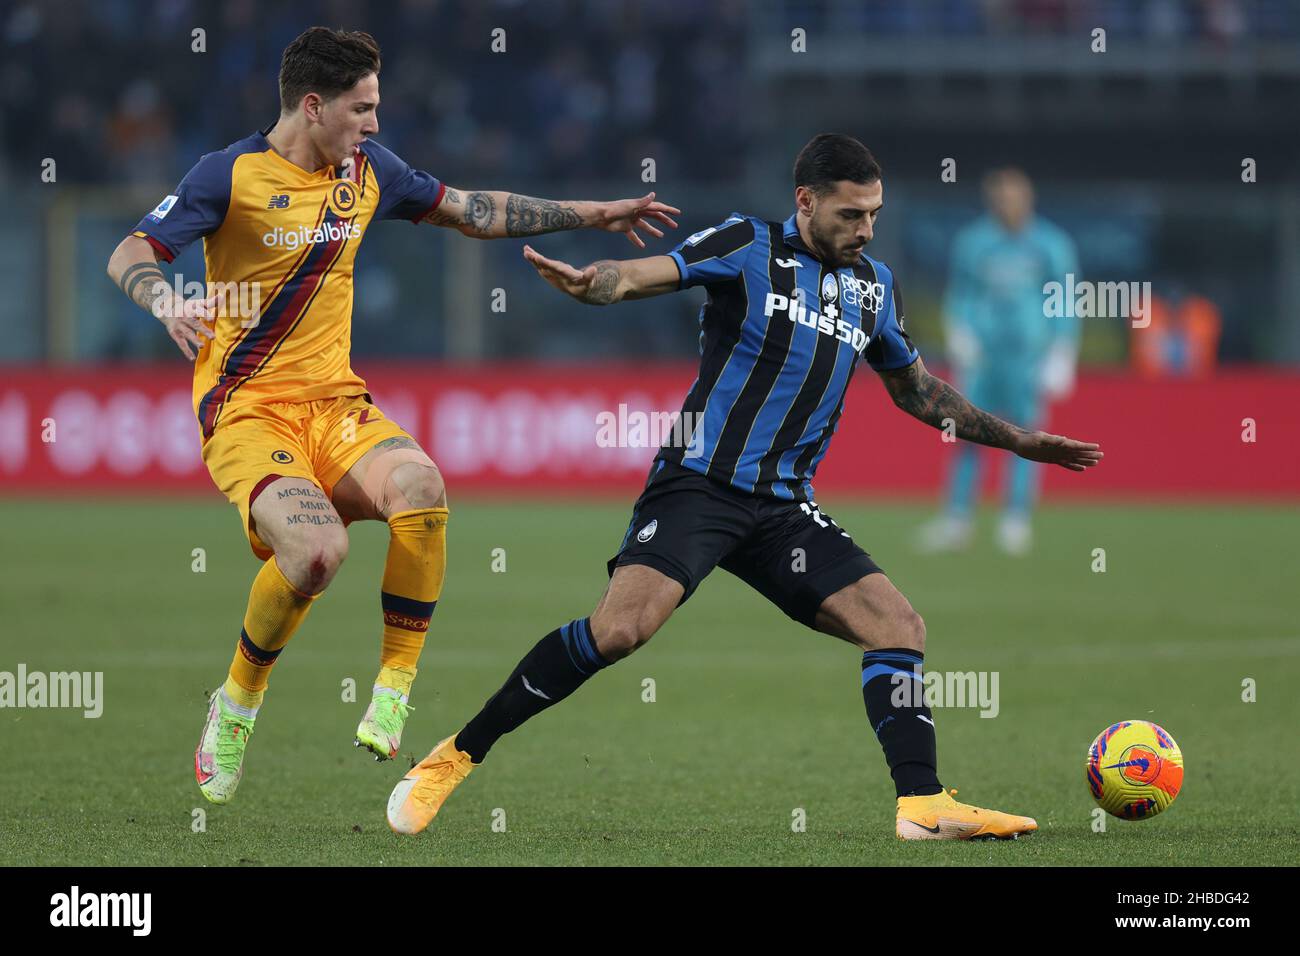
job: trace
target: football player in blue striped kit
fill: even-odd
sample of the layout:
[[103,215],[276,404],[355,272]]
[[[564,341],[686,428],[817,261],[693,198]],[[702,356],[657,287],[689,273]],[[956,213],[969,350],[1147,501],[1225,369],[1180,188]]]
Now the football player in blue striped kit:
[[807,143],[794,164],[796,211],[783,224],[738,214],[691,237],[669,254],[625,261],[599,261],[580,270],[525,247],[525,258],[555,287],[584,303],[602,305],[705,286],[700,370],[681,411],[694,428],[689,441],[668,441],[658,452],[618,553],[609,561],[609,587],[591,614],[551,631],[526,654],[501,688],[463,729],[440,742],[393,790],[386,815],[395,832],[420,833],[448,797],[501,736],[570,695],[596,672],[643,646],[717,565],[742,579],[797,622],[853,644],[862,651],[862,691],[870,724],[883,750],[897,790],[896,833],[902,839],[1012,838],[1037,828],[1033,819],[956,803],[937,777],[935,727],[923,694],[896,694],[900,682],[921,681],[926,632],[922,619],[867,553],[815,504],[812,479],[836,428],[849,380],[862,360],[880,373],[896,406],[937,429],[950,418],[961,438],[1081,472],[1100,461],[1098,446],[1015,426],[983,412],[926,369],[904,330],[903,302],[894,275],[884,263],[863,254],[884,201],[880,168],[866,147],[849,136],[824,134]]

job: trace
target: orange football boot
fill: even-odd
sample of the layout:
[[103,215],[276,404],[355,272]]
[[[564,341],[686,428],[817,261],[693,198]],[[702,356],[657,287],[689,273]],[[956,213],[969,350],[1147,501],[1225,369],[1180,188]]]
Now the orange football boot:
[[1013,839],[1038,829],[1035,819],[976,807],[954,801],[953,796],[959,791],[953,790],[932,795],[903,797],[897,798],[896,833],[899,839],[908,840],[935,839]]

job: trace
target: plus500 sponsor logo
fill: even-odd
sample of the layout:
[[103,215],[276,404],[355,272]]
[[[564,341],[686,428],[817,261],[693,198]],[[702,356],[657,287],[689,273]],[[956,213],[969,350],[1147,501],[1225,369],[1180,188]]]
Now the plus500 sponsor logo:
[[[765,315],[769,317],[779,313],[787,315],[790,320],[817,330],[821,334],[833,336],[840,341],[851,345],[854,350],[860,352],[867,346],[870,336],[864,330],[843,319],[837,319],[832,315],[824,315],[807,308],[797,300],[777,293],[768,293],[765,302]],[[828,309],[835,309],[832,304]]]
[[277,227],[261,236],[266,247],[294,249],[304,245],[360,238],[363,231],[359,224],[348,222],[331,222],[314,229],[302,225],[295,229],[288,229]]

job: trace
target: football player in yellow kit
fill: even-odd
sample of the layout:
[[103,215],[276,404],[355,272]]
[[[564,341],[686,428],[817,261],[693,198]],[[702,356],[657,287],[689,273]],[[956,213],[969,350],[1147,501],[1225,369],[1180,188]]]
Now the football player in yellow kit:
[[[212,698],[195,759],[196,780],[209,801],[227,803],[242,777],[244,752],[275,661],[348,552],[347,522],[384,519],[392,530],[381,590],[383,625],[379,672],[355,741],[383,760],[396,755],[420,652],[444,580],[447,501],[441,474],[417,442],[371,402],[365,382],[349,367],[354,258],[363,235],[377,220],[398,219],[449,227],[473,238],[516,237],[586,227],[621,233],[642,247],[638,229],[660,238],[678,210],[647,197],[610,202],[559,202],[494,191],[453,189],[377,144],[380,52],[369,34],[313,27],[284,50],[280,76],[281,114],[271,127],[205,156],[112,253],[107,272],[130,299],[159,317],[182,352],[195,362],[193,401],[202,437],[202,457],[218,487],[239,510],[253,552],[265,562],[255,578],[228,678]],[[176,295],[158,267],[202,237],[209,296],[186,300]],[[234,302],[257,304],[254,315],[239,315]]]

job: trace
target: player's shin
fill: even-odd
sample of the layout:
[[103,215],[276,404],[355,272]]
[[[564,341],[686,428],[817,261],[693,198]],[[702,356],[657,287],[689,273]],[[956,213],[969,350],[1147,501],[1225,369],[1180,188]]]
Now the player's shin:
[[226,700],[243,717],[254,718],[262,702],[272,668],[281,651],[306,616],[316,596],[302,593],[290,585],[273,557],[264,563],[253,583],[242,631],[224,688]]
[[381,599],[384,620],[379,684],[407,695],[423,647],[431,616],[441,593],[446,569],[446,527],[449,513],[446,506],[398,512],[388,519],[391,535],[382,582]]
[[923,655],[919,651],[903,648],[866,651],[862,663],[862,690],[870,723],[883,750],[899,796],[938,794],[942,791],[936,770],[936,735],[931,711],[925,703],[922,676]]
[[381,590],[383,629],[379,672],[372,688],[372,700],[358,728],[355,742],[373,752],[378,760],[393,757],[399,749],[412,685],[432,614],[440,595],[446,571],[446,526],[449,512],[445,506],[402,511],[387,518],[391,533]]
[[195,755],[196,780],[204,796],[215,804],[226,804],[232,799],[243,776],[243,758],[268,681],[270,672],[281,651],[310,609],[314,596],[297,591],[288,581],[273,558],[266,561],[254,581],[239,641],[225,686],[210,697],[207,717]]
[[573,621],[551,632],[535,645],[520,662],[502,687],[456,737],[455,747],[468,754],[475,763],[482,762],[490,748],[500,737],[516,728],[535,715],[573,693],[592,675],[609,664],[597,649],[588,618]]

